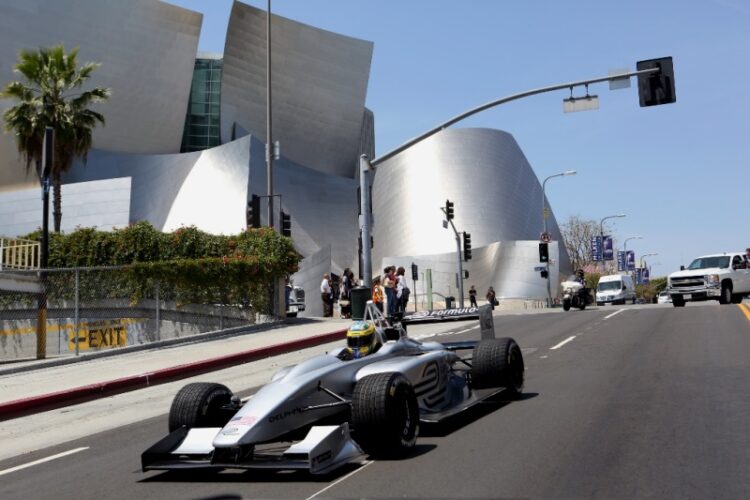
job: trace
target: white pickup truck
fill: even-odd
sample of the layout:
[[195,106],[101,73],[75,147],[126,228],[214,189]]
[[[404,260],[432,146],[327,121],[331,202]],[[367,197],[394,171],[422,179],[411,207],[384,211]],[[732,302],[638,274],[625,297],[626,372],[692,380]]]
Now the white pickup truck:
[[750,269],[744,255],[738,251],[697,257],[686,269],[669,274],[667,291],[672,300],[674,307],[684,307],[686,302],[691,301],[718,300],[721,304],[740,303],[745,295],[750,293]]

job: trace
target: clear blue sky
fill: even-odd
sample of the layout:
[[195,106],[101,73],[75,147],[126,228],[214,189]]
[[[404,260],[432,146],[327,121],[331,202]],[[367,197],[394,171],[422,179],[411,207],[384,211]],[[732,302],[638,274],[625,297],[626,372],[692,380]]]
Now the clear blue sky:
[[[539,178],[573,168],[579,174],[547,182],[547,195],[559,223],[574,215],[594,220],[623,211],[628,217],[608,221],[620,248],[624,239],[641,234],[644,238],[627,242],[637,255],[656,252],[660,255],[647,258],[654,276],[664,275],[702,254],[750,247],[748,226],[750,175],[747,160],[750,66],[750,2],[743,0],[518,1],[476,0],[274,0],[273,13],[307,24],[374,42],[374,52],[366,105],[376,113],[376,150],[380,155],[447,119],[485,102],[529,89],[607,75],[611,69],[634,69],[637,60],[668,56],[674,57],[677,104],[640,109],[634,80],[630,89],[609,91],[607,83],[593,86],[589,91],[600,96],[599,111],[563,114],[562,101],[570,92],[562,91],[521,100],[485,112],[455,126],[498,128],[513,134]],[[173,3],[205,13],[199,50],[222,53],[231,0],[169,0]],[[267,1],[247,0],[249,4],[265,9]]]

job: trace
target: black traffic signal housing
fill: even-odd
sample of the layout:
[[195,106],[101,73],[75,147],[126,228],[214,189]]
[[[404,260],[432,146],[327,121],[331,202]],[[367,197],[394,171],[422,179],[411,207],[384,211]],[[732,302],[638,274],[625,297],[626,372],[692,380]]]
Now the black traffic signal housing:
[[643,75],[638,75],[638,86],[640,106],[643,107],[672,103],[676,102],[676,96],[674,78],[673,63],[671,57],[666,57],[650,60],[638,61],[636,69],[639,71],[658,67],[659,71]]
[[447,220],[451,220],[454,219],[454,203],[448,200],[446,200],[445,210],[446,218]]
[[417,264],[413,263],[411,265],[412,279],[413,281],[417,281],[418,279],[418,268]]
[[281,234],[287,237],[291,237],[291,216],[283,211],[281,211]]
[[540,262],[545,263],[549,262],[549,256],[548,243],[539,243],[539,260]]
[[472,258],[471,235],[468,233],[464,232],[463,237],[464,261],[468,261]]
[[548,277],[548,271],[546,270],[542,270],[540,273],[542,278],[545,279]]
[[462,271],[464,272],[464,279],[469,279],[469,271],[467,270]]
[[253,194],[250,201],[248,201],[246,215],[246,223],[247,227],[258,228],[260,227],[260,196]]

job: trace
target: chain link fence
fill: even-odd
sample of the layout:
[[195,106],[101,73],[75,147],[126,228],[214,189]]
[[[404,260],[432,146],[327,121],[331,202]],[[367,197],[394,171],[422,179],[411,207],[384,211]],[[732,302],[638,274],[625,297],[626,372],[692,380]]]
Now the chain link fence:
[[[273,321],[272,285],[262,284],[257,287],[267,288],[267,293],[256,294],[255,304],[247,297],[220,287],[206,287],[188,290],[159,282],[125,267],[54,269],[43,271],[0,271],[0,362],[37,357],[74,355],[189,336],[201,333]],[[268,299],[256,299],[260,295]]]

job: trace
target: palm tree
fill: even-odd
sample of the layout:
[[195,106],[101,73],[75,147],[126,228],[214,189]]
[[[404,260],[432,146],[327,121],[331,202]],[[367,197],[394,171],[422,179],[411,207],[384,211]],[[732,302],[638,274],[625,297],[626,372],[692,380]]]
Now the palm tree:
[[98,87],[84,91],[80,89],[100,64],[87,63],[78,69],[77,62],[78,47],[66,54],[63,44],[48,48],[40,48],[36,51],[22,50],[14,70],[22,75],[25,81],[12,81],[3,90],[0,97],[14,99],[20,102],[4,112],[5,131],[14,133],[18,149],[25,159],[27,173],[33,163],[40,176],[44,131],[47,126],[54,128],[54,161],[50,174],[54,190],[53,200],[54,230],[59,233],[62,215],[61,208],[61,175],[72,167],[75,158],[80,158],[85,164],[88,152],[92,145],[92,132],[97,123],[105,124],[104,116],[88,108],[92,104],[104,101],[110,96],[110,88]]

